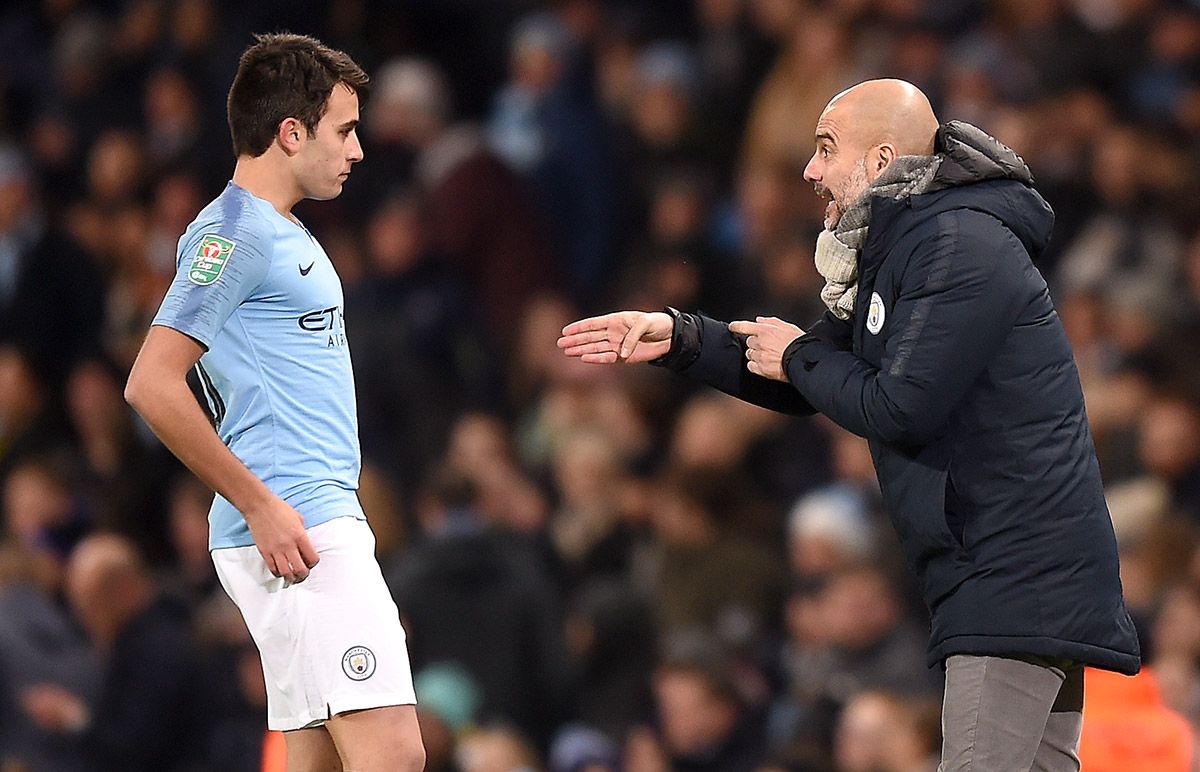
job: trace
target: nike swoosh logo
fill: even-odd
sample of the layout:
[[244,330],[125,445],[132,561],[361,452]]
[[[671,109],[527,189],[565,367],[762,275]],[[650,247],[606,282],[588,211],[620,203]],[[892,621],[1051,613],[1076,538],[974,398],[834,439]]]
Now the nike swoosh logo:
[[315,261],[307,267],[303,267],[298,265],[299,271],[302,276],[307,276],[315,264]]

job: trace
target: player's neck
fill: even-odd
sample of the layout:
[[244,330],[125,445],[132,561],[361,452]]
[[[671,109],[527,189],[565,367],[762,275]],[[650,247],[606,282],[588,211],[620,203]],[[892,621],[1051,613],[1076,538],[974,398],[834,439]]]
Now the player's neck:
[[261,156],[254,158],[243,156],[237,160],[232,181],[255,196],[267,201],[283,216],[289,219],[295,219],[291,213],[292,208],[303,196],[286,166],[280,163],[280,159],[274,158],[270,150]]

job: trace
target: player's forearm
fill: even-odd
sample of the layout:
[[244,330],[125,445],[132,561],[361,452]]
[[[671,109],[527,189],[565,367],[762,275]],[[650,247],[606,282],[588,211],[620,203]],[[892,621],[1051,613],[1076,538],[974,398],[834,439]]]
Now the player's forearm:
[[131,377],[126,393],[126,399],[142,417],[168,449],[202,481],[229,501],[244,514],[255,513],[274,495],[221,441],[183,380]]

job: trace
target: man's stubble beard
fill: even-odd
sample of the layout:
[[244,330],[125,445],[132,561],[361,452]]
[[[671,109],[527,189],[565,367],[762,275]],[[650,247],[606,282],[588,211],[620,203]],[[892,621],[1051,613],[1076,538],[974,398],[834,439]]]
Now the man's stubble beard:
[[836,195],[832,193],[832,189],[822,186],[817,189],[818,195],[828,190],[833,197],[831,205],[827,210],[827,215],[825,221],[825,227],[830,230],[834,229],[844,213],[868,188],[870,184],[867,173],[864,157],[857,161],[847,178],[842,195]]
[[846,179],[846,187],[842,189],[842,195],[834,197],[836,208],[834,212],[835,216],[833,223],[829,223],[828,227],[832,229],[836,226],[846,212],[870,186],[870,180],[866,179],[866,158],[860,158]]

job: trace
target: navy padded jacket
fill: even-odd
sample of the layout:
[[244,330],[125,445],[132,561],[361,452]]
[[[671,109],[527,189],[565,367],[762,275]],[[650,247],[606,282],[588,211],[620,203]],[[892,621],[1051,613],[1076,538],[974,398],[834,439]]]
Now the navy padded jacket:
[[1048,244],[1054,213],[1033,187],[1032,175],[1016,154],[973,126],[952,121],[939,129],[935,150],[944,158],[929,191],[901,199],[872,198],[869,236],[860,256],[858,295],[853,319],[842,322],[828,313],[784,352],[784,368],[791,383],[768,381],[745,370],[745,337],[731,333],[726,324],[698,314],[678,314],[672,349],[659,363],[764,407],[799,414],[819,411],[869,442],[885,504],[931,613],[930,665],[954,654],[1057,656],[1132,675],[1140,668],[1138,639],[1123,602],[1115,541],[1073,355],[1043,279],[1031,260]]

